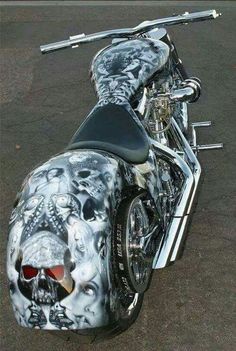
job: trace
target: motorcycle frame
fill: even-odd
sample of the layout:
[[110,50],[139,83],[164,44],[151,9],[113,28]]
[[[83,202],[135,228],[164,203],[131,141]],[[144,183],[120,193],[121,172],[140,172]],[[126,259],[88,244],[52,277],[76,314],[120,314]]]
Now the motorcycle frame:
[[[188,141],[179,127],[173,116],[172,117],[169,129],[175,140],[181,147],[180,151],[175,151],[168,147],[163,145],[152,138],[149,139],[151,147],[157,157],[163,159],[173,167],[181,172],[185,180],[181,193],[181,198],[175,210],[175,213],[169,226],[166,232],[163,236],[162,242],[155,256],[153,263],[153,269],[164,268],[179,258],[181,253],[192,207],[198,186],[201,173],[201,166]],[[144,119],[144,112],[148,107],[148,98],[139,108],[138,111]]]
[[[149,138],[150,146],[157,158],[162,159],[182,174],[184,181],[181,191],[180,199],[175,209],[175,213],[171,217],[170,223],[164,232],[153,261],[153,269],[159,269],[167,266],[180,258],[184,243],[191,211],[201,175],[201,167],[199,162],[188,141],[181,130],[173,116],[172,115],[170,123],[169,130],[175,141],[180,146],[180,150],[176,151],[158,142],[152,137]],[[171,40],[165,29],[155,29],[144,34],[148,37],[165,42],[170,48],[170,56],[169,60],[172,71],[176,72],[181,80],[187,79],[188,75],[178,55],[177,50],[174,44]],[[144,89],[142,96],[135,111],[138,115],[141,121],[145,119],[145,115],[150,103],[146,89]],[[127,39],[112,40],[116,42]],[[155,76],[153,81],[149,82],[150,86],[155,80]],[[188,121],[188,115],[184,118]]]

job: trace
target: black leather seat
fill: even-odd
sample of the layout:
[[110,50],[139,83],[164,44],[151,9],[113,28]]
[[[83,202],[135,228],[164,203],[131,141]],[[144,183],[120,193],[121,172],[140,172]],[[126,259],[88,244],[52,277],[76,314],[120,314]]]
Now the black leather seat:
[[107,151],[118,156],[126,161],[130,163],[139,164],[143,163],[147,160],[149,149],[148,139],[144,128],[136,123],[131,114],[122,106],[110,103],[110,104],[96,108],[86,119],[73,137],[66,150],[79,149],[97,149]]

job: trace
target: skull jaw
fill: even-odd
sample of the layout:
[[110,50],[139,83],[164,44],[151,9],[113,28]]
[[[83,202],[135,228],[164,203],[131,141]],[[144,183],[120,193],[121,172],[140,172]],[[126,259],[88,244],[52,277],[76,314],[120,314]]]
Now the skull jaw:
[[[39,305],[43,304],[44,305],[49,305],[51,306],[60,301],[69,295],[70,292],[65,289],[62,285],[58,284],[57,284],[51,288],[46,290],[39,287],[38,286],[37,284],[33,284],[29,282],[23,281],[20,279],[18,279],[18,286],[20,291],[28,300],[33,301],[37,304]],[[72,291],[74,287],[73,285],[72,289]]]
[[90,181],[92,180],[85,179],[87,180],[81,180],[77,181],[78,185],[78,190],[80,191],[84,191],[86,192],[93,198],[100,201],[103,197],[106,190],[106,187],[100,181],[99,183],[95,180]]
[[36,290],[33,290],[32,293],[32,300],[33,300],[38,304],[52,305],[58,301],[57,294],[56,292],[54,293],[49,292],[44,290],[45,289],[40,289]]

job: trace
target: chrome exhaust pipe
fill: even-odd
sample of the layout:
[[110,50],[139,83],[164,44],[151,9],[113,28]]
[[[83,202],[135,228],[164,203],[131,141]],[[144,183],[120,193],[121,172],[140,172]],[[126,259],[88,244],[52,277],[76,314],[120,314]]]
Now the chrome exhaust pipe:
[[199,79],[197,78],[190,78],[183,81],[180,88],[172,90],[169,97],[172,102],[177,102],[175,101],[183,102],[187,102],[191,103],[196,101],[199,99],[201,92],[201,84]]
[[153,262],[153,269],[159,269],[169,265],[169,264],[177,259],[183,243],[185,230],[189,215],[195,195],[201,172],[201,167],[194,153],[174,119],[172,119],[171,128],[177,140],[181,147],[187,161],[186,161],[173,150],[159,143],[152,139],[150,141],[155,153],[179,170],[180,170],[184,178],[184,183],[182,189],[182,194],[177,205],[175,213],[165,234]]
[[192,193],[191,198],[189,202],[189,205],[186,218],[183,218],[182,226],[178,234],[178,236],[176,242],[171,258],[171,262],[172,262],[179,258],[184,241],[186,229],[187,229],[187,224],[194,200],[198,186],[201,174],[201,167],[199,162],[196,156],[188,142],[184,136],[175,120],[173,118],[172,123],[172,127],[178,140],[180,143],[188,159],[188,163],[189,165],[190,163],[193,174],[195,182],[194,185],[194,189]]

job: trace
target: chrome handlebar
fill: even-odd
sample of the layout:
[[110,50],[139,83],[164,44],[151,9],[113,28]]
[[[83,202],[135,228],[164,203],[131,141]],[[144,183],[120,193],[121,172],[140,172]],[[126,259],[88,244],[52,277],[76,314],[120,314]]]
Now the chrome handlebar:
[[191,22],[195,22],[207,20],[214,19],[222,14],[216,12],[216,10],[207,10],[209,11],[204,11],[192,13],[185,12],[184,14],[151,21],[145,21],[141,23],[137,26],[133,28],[116,29],[112,30],[104,31],[87,35],[83,34],[72,36],[68,39],[63,41],[53,43],[40,46],[41,53],[44,54],[63,49],[70,47],[78,47],[79,44],[87,43],[103,39],[110,38],[129,38],[133,36],[142,34],[151,30],[155,28],[173,25],[182,24],[187,24]]

